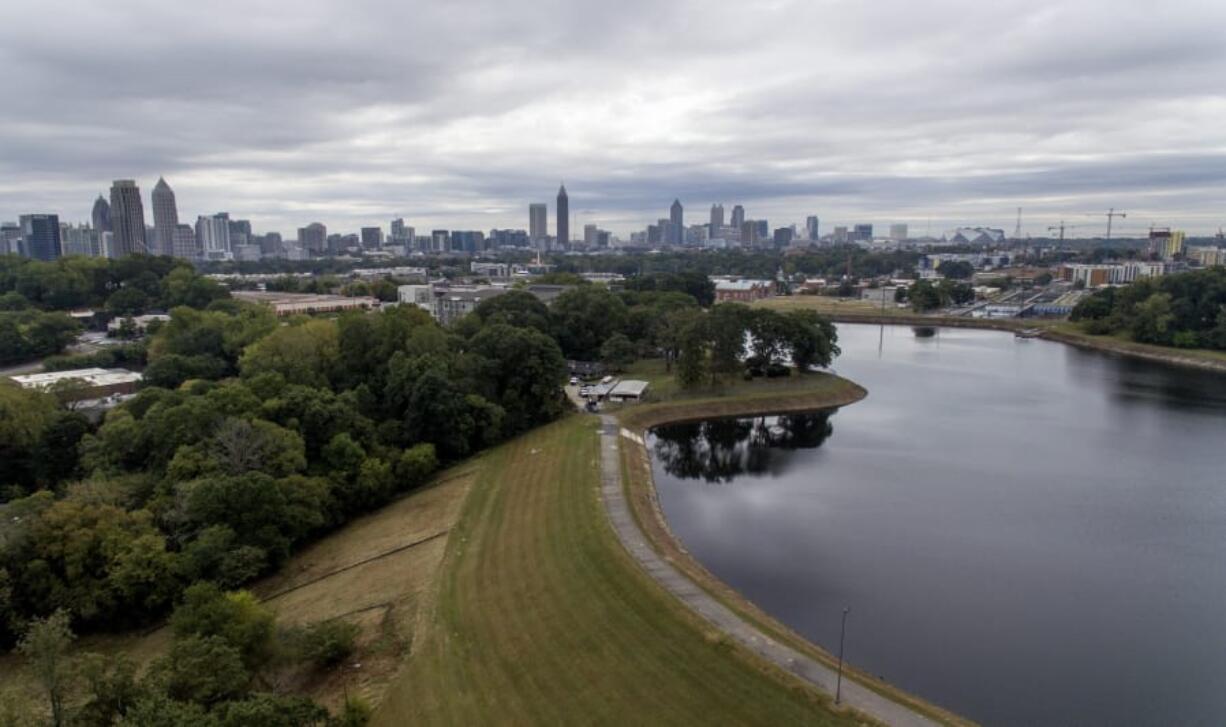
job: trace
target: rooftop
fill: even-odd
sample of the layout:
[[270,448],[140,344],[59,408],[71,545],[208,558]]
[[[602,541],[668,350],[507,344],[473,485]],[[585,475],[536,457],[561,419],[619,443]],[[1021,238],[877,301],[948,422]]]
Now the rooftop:
[[10,376],[12,380],[24,388],[46,389],[62,381],[79,380],[91,386],[108,386],[120,384],[139,382],[142,378],[142,374],[123,369],[84,368],[64,371],[48,372]]

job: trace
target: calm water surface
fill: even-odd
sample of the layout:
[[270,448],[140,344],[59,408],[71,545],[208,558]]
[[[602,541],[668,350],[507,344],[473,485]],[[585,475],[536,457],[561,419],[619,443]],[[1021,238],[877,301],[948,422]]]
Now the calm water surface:
[[917,338],[910,328],[840,325],[839,373],[868,387],[869,398],[842,410],[811,416],[726,420],[659,428],[652,439],[655,475],[664,512],[676,534],[703,564],[758,605],[828,649],[837,649],[840,609],[849,605],[848,661],[967,716],[988,724],[1226,724],[1226,377],[1157,366],[995,332],[943,329],[934,338]]

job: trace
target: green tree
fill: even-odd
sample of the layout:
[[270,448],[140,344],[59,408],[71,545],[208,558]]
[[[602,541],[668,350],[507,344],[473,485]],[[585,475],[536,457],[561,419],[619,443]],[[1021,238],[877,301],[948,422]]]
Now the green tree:
[[49,700],[52,716],[52,724],[59,727],[67,722],[64,701],[68,687],[69,676],[68,663],[68,651],[75,637],[71,629],[69,613],[58,610],[47,618],[33,621],[28,627],[25,635],[18,645],[18,649],[28,660]]
[[486,326],[470,340],[470,351],[480,358],[477,371],[478,390],[487,401],[497,404],[503,411],[502,434],[515,434],[537,425],[551,421],[561,414],[565,406],[560,388],[566,377],[566,365],[558,346],[550,337],[532,328],[517,328],[501,322]]
[[144,694],[138,683],[136,664],[123,655],[105,656],[90,652],[82,657],[77,669],[86,686],[86,701],[73,717],[74,724],[96,727],[108,727],[116,723]]
[[1172,309],[1172,300],[1170,295],[1166,293],[1155,293],[1136,306],[1135,313],[1131,323],[1130,332],[1135,340],[1148,343],[1165,344],[1170,344],[1173,336],[1172,323],[1175,319]]
[[398,489],[405,490],[413,488],[425,483],[429,477],[438,468],[438,459],[433,445],[428,443],[416,445],[402,452],[395,465],[395,474],[398,481]]
[[171,623],[177,638],[198,637],[218,637],[241,654],[243,662],[248,669],[255,669],[270,658],[275,621],[272,612],[267,609],[248,591],[224,592],[213,583],[199,582],[187,588],[183,594],[183,601],[175,610],[171,618]]
[[568,358],[583,360],[597,360],[602,343],[613,334],[624,330],[627,314],[625,304],[605,287],[597,285],[584,285],[565,291],[554,301],[551,311],[560,347]]
[[[219,636],[190,636],[185,638],[176,638],[167,656],[158,659],[151,665],[148,679],[153,690],[163,693],[171,699],[209,707],[220,702],[242,698],[248,692],[251,676],[244,665],[240,650]],[[128,721],[134,724],[144,724],[135,720],[133,714],[128,714]],[[138,715],[142,713],[142,705],[138,704],[134,711]]]
[[337,364],[340,358],[337,326],[332,320],[311,320],[300,324],[280,328],[254,343],[242,355],[240,365],[244,378],[265,373],[280,373],[288,383],[317,387],[327,387],[336,373]]
[[622,371],[637,359],[637,347],[628,337],[621,333],[615,333],[602,344],[600,351],[600,359],[606,366],[615,371]]
[[737,375],[744,367],[745,343],[747,326],[752,314],[748,307],[736,303],[723,303],[712,306],[707,323],[707,331],[711,346],[710,366],[713,383],[716,377]]
[[699,317],[680,333],[680,346],[677,364],[677,380],[682,387],[688,389],[694,388],[700,385],[707,373],[705,320]]
[[796,310],[784,314],[786,325],[785,339],[793,363],[799,372],[803,373],[813,366],[828,367],[840,350],[837,345],[837,333],[834,326],[812,310]]

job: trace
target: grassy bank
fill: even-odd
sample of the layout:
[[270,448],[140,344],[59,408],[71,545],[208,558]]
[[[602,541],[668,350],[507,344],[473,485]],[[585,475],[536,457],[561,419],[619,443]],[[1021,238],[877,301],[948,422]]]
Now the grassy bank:
[[1042,338],[1093,350],[1173,365],[1226,372],[1226,352],[1204,349],[1185,349],[1141,343],[1130,340],[1126,334],[1112,335],[1089,335],[1076,324],[1065,320],[1011,319],[989,319],[917,314],[907,309],[887,308],[882,311],[878,305],[856,300],[845,301],[817,296],[785,296],[758,301],[755,305],[779,310],[808,309],[817,310],[836,322],[848,323],[934,326],[1009,331],[1031,328],[1040,329]]
[[728,643],[653,582],[621,547],[607,520],[599,496],[597,419],[575,415],[509,442],[482,457],[481,470],[448,547],[438,591],[404,671],[377,712],[375,725],[432,724],[844,724],[850,719],[827,710],[825,699]]
[[[811,375],[780,382],[755,381],[735,384],[726,389],[673,396],[666,387],[658,402],[624,409],[618,418],[625,427],[640,433],[659,424],[724,416],[749,416],[810,411],[852,404],[865,396],[865,390],[847,379],[827,375]],[[819,661],[833,666],[836,662],[833,656],[810,642],[753,604],[713,575],[688,553],[668,527],[657,498],[648,450],[623,438],[621,457],[628,498],[640,526],[657,551],[702,588],[767,634]],[[958,725],[969,724],[966,720],[852,667],[847,672],[860,683],[939,722]]]

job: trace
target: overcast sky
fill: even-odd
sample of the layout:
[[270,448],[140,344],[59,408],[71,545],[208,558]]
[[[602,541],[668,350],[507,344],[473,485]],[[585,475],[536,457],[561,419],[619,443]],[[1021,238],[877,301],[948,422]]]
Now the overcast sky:
[[1065,218],[1080,236],[1103,232],[1107,207],[1126,209],[1125,233],[1160,224],[1208,234],[1226,222],[1226,1],[1063,0],[881,0],[692,2],[688,0],[478,0],[213,0],[197,3],[160,0],[4,0],[0,16],[0,219],[43,210],[86,221],[93,199],[116,178],[136,178],[146,197],[161,174],[177,192],[181,221],[224,210],[292,238],[296,228],[317,219],[342,232],[402,216],[417,229],[527,227],[527,204],[547,200],[553,233],[553,195],[565,179],[577,230],[590,221],[624,235],[662,216],[679,196],[689,223],[704,221],[713,202],[744,205],[750,218],[768,217],[776,227],[819,214],[825,233],[835,224],[908,222],[914,235],[967,223],[1012,228],[1021,205],[1024,231],[1035,236]]

